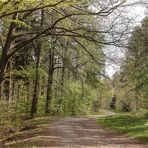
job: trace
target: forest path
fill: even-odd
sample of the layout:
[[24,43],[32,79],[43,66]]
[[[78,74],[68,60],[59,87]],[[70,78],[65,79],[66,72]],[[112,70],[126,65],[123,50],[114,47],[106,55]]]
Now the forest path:
[[57,119],[57,120],[50,123],[48,127],[44,131],[33,137],[18,141],[14,145],[8,146],[21,147],[27,147],[31,146],[36,147],[43,147],[72,148],[145,148],[148,146],[138,144],[137,142],[124,135],[118,133],[112,130],[103,127],[97,124],[96,125],[96,120],[93,116],[91,117],[68,117],[60,119]]

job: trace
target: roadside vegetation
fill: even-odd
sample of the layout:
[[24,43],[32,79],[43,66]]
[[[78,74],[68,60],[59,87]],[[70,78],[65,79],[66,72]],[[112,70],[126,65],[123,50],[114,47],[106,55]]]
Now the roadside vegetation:
[[[134,21],[127,15],[126,8],[140,3],[132,3],[128,5],[125,0],[107,0],[107,2],[103,0],[93,1],[95,0],[38,0],[1,0],[0,3],[0,137],[1,141],[13,134],[22,130],[33,129],[48,122],[47,118],[51,119],[57,117],[81,115],[99,114],[100,109],[108,110],[112,110],[116,112],[133,112],[137,114],[139,110],[148,110],[148,30],[148,18],[146,13],[144,18],[138,26],[134,27]],[[131,130],[130,125],[136,121],[137,127],[140,123],[135,120],[142,120],[143,128],[135,128],[135,137],[140,139],[140,132],[146,131],[146,118],[139,114],[139,117],[129,116],[130,117],[127,121],[127,131]],[[120,70],[117,70],[113,76],[109,77],[106,71],[110,71],[107,67],[107,63],[110,65],[119,64]],[[117,53],[114,49],[119,50],[119,56],[123,50],[125,57],[117,59],[112,55]],[[115,121],[118,117],[114,118],[108,118],[110,123],[114,124],[111,120]],[[125,119],[125,116],[119,116],[119,122]],[[142,6],[148,6],[147,2],[143,0]],[[136,135],[136,129],[140,131]],[[37,117],[44,117],[38,120]]]
[[[57,118],[58,117],[38,117],[33,119],[23,120],[23,121],[18,129],[14,129],[14,127],[12,127],[12,126],[6,129],[2,129],[4,130],[0,132],[3,132],[3,135],[1,135],[0,140],[0,145],[1,147],[5,145],[6,146],[9,144],[7,143],[15,144],[17,140],[18,141],[22,140],[23,141],[25,139],[34,137],[40,135],[45,129],[46,128],[50,125],[48,124]],[[27,146],[31,147],[31,145],[25,145],[23,146]]]
[[119,114],[112,116],[108,117],[104,117],[104,118],[97,119],[97,123],[106,127],[116,130],[118,132],[120,132],[128,135],[129,137],[137,139],[140,143],[148,143],[148,116],[138,116],[131,114]]

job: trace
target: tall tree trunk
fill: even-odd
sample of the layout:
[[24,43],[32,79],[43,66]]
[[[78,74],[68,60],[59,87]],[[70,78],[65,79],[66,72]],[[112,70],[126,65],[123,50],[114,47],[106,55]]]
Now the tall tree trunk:
[[10,60],[9,65],[9,75],[8,86],[9,84],[8,91],[8,100],[11,101],[12,101],[13,89],[13,83],[11,71],[12,69],[12,62]]
[[[55,98],[56,100],[59,96],[60,91],[59,86],[59,81],[60,73],[60,69],[58,68],[56,72],[56,87],[55,92],[54,96],[55,94]],[[60,59],[59,57],[56,61],[56,65],[59,66],[60,64]]]
[[54,64],[54,49],[55,48],[49,50],[49,64],[48,77],[47,92],[46,100],[45,109],[45,113],[50,113],[51,112],[51,108],[52,94],[52,88],[53,78]]
[[34,116],[37,112],[37,106],[39,94],[39,79],[40,75],[39,74],[40,60],[41,48],[41,44],[39,43],[37,43],[37,54],[36,69],[35,81],[34,90],[32,102],[31,110],[30,114],[33,119]]
[[0,100],[4,99],[3,98],[3,88],[2,90],[3,86],[2,88],[3,84],[1,81],[0,86]]
[[[39,75],[40,77],[39,73],[40,61],[41,49],[41,45],[40,41],[38,42],[37,40],[37,58],[36,69],[36,73],[35,84],[33,97],[31,110],[30,114],[32,118],[33,117],[35,116],[33,115],[37,113],[37,108],[39,93]],[[43,29],[44,17],[44,11],[45,10],[41,9],[41,16],[40,25],[40,29]]]
[[63,59],[61,60],[63,60],[62,64],[63,62],[62,71],[61,82],[62,94],[63,92],[63,91],[65,79],[66,66],[67,62],[67,47],[64,47],[63,45]]
[[[0,60],[0,93],[2,90],[1,91],[2,87],[2,82],[4,78],[6,69],[7,69],[8,61],[9,60],[8,57],[9,52],[11,48],[12,41],[12,37],[13,33],[15,30],[15,23],[12,22],[10,25],[7,36],[6,41],[4,47],[2,47],[2,52]],[[17,13],[15,13],[12,18],[12,20],[16,20],[17,16]],[[1,94],[0,97],[1,99]]]

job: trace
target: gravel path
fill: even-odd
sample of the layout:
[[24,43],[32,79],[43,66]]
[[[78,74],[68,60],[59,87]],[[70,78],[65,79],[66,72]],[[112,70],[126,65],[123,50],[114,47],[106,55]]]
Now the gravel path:
[[147,148],[148,146],[139,144],[135,141],[131,139],[124,135],[118,133],[109,129],[101,127],[102,126],[97,125],[95,119],[92,117],[70,117],[68,118],[60,119],[53,122],[49,124],[49,127],[39,134],[31,138],[32,137],[18,141],[17,142],[17,146],[15,142],[14,148],[15,147],[22,147],[27,144],[36,147],[43,147],[72,148]]

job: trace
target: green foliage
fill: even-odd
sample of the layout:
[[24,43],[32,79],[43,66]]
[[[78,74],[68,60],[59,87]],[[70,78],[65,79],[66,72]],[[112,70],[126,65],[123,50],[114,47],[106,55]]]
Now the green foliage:
[[[1,45],[6,47],[7,49],[1,47],[0,57],[8,55],[10,56],[7,61],[6,71],[4,69],[4,75],[6,76],[6,80],[2,85],[2,99],[6,101],[7,107],[13,105],[13,107],[8,109],[12,114],[12,116],[18,115],[15,120],[11,120],[11,117],[8,117],[8,121],[16,123],[19,127],[19,123],[18,119],[22,120],[21,116],[30,114],[31,107],[36,105],[37,111],[36,115],[43,116],[45,111],[45,106],[48,94],[48,86],[50,86],[50,92],[49,106],[51,106],[51,110],[50,115],[68,115],[87,114],[93,111],[98,111],[101,106],[100,103],[101,94],[100,73],[104,68],[105,59],[101,50],[103,47],[102,42],[104,42],[104,36],[99,31],[99,27],[100,27],[98,19],[94,19],[94,15],[91,15],[89,7],[90,1],[82,0],[83,1],[75,0],[70,1],[68,0],[61,1],[57,0],[30,0],[26,1],[20,0],[10,0],[8,1],[0,1],[1,34]],[[82,10],[72,7],[75,3],[80,6]],[[6,114],[4,114],[2,118],[5,118]],[[53,57],[50,57],[53,51]],[[35,97],[36,101],[32,101]],[[49,78],[51,82],[49,85]]]
[[130,106],[128,102],[124,102],[122,105],[122,107],[121,111],[124,112],[130,112],[131,110]]
[[[92,111],[92,107],[93,103],[97,98],[96,97],[96,93],[95,89],[88,85],[83,86],[83,91],[82,88],[82,84],[80,82],[76,81],[77,82],[68,81],[65,88],[64,89],[63,96],[62,94],[60,100],[57,100],[56,101],[56,97],[53,101],[53,114],[59,112],[60,114],[67,115],[71,115],[86,114],[90,113]],[[61,102],[59,103],[58,101],[59,101]],[[90,90],[91,88],[91,92]]]
[[105,78],[107,79],[103,79],[102,78],[100,87],[97,88],[98,93],[98,97],[100,101],[100,107],[104,109],[108,109],[109,110],[110,109],[110,105],[112,101],[112,99],[114,95],[114,90],[112,86],[112,80],[110,79]]
[[30,29],[31,29],[31,26],[30,26],[24,22],[17,19],[13,20],[5,20],[7,24],[8,23],[13,23],[19,27]]
[[44,112],[45,106],[45,100],[46,96],[47,95],[43,94],[39,96],[38,103],[39,104],[38,107],[38,114],[36,115],[40,116],[44,116],[45,114],[45,110]]
[[135,103],[138,99],[137,105],[137,109],[138,108],[144,107],[147,108],[147,100],[148,76],[148,51],[147,53],[148,47],[148,41],[147,43],[148,35],[148,31],[147,33],[148,27],[148,18],[146,17],[141,23],[141,25],[136,27],[133,32],[128,44],[129,47],[127,53],[126,62],[123,69],[121,76],[121,79],[125,80],[125,84],[123,81],[122,83],[124,87],[122,89],[125,93],[124,97],[127,98],[128,101],[125,102],[127,105],[129,101],[130,102],[135,100]]
[[114,95],[110,104],[110,108],[112,109],[116,109],[116,96]]
[[122,132],[129,135],[129,136],[137,139],[141,142],[146,143],[148,143],[148,121],[147,117],[140,117],[127,114],[123,115],[118,115],[111,117],[107,117],[99,119],[97,121],[98,124],[105,125],[107,127],[109,127],[116,130],[120,132]]
[[5,101],[3,103],[2,101],[0,105],[3,107],[1,108],[2,110],[0,113],[0,129],[2,125],[3,128],[13,129],[17,130],[18,129],[21,127],[22,127],[23,123],[22,117],[23,119],[24,114],[20,113],[19,110],[15,109],[18,107],[16,107],[14,102],[9,103]]

